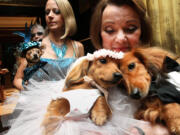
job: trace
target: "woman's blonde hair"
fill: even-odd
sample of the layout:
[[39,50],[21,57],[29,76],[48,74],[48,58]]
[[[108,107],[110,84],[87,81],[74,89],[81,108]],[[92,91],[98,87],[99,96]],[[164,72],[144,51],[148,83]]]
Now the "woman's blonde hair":
[[101,29],[102,15],[104,10],[107,6],[108,5],[115,5],[117,6],[128,5],[134,9],[136,11],[140,18],[141,26],[141,34],[140,41],[144,44],[146,44],[150,42],[152,35],[151,37],[152,30],[147,13],[146,14],[146,9],[144,3],[141,1],[143,0],[100,0],[100,1],[97,5],[91,19],[90,34],[91,40],[93,44],[96,49],[101,49],[102,47],[101,31]]
[[71,6],[71,5],[68,0],[55,0],[63,17],[64,18],[65,26],[65,30],[64,35],[61,36],[61,39],[65,39],[66,37],[74,35],[76,33],[77,27],[75,18],[73,10]]

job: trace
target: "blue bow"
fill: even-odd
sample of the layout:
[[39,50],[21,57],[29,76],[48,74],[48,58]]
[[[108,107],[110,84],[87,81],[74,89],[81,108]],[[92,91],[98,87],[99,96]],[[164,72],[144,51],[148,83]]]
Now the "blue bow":
[[41,68],[47,64],[48,63],[44,61],[40,61],[34,65],[30,67],[27,67],[24,71],[24,76],[23,81],[25,82],[29,80],[36,71],[40,68]]

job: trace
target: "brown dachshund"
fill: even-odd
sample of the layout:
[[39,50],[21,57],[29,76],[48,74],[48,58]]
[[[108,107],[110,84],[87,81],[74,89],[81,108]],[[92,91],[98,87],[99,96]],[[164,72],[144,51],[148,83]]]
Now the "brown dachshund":
[[[90,78],[99,86],[103,89],[107,89],[118,84],[122,78],[121,72],[120,72],[118,63],[119,63],[117,59],[113,58],[112,58],[111,54],[109,57],[109,52],[108,50],[105,57],[105,55],[99,56],[90,60],[85,56],[77,60],[73,66],[71,68],[65,80],[65,86],[63,90],[65,92],[80,89],[84,89],[89,91],[95,87],[86,81],[85,81],[84,77],[86,76]],[[47,112],[44,118],[42,125],[44,128],[44,133],[45,135],[49,135],[53,134],[53,130],[57,127],[55,123],[54,126],[48,127],[49,124],[58,122],[60,120],[55,117],[62,118],[66,115],[66,114],[70,112],[70,104],[68,100],[64,98],[59,98],[61,99],[52,100],[47,109]],[[92,120],[96,125],[103,125],[111,115],[111,111],[106,101],[106,99],[104,95],[100,95],[97,99],[92,107],[90,111],[90,117]],[[99,51],[95,53],[99,55]],[[114,52],[110,52],[116,55]]]
[[[167,126],[170,132],[175,134],[180,135],[180,107],[179,103],[174,102],[170,103],[165,103],[160,100],[159,96],[155,95],[150,95],[150,87],[153,81],[157,82],[157,85],[160,85],[160,88],[164,88],[164,85],[167,85],[168,81],[166,81],[167,77],[165,73],[164,75],[165,70],[163,64],[164,66],[164,61],[166,57],[167,56],[168,56],[174,59],[176,58],[173,54],[169,52],[159,48],[153,47],[149,47],[151,48],[137,48],[132,50],[132,51],[125,53],[124,58],[120,60],[120,69],[122,73],[123,79],[122,83],[125,87],[128,93],[132,98],[142,100],[142,105],[141,106],[135,114],[136,119],[143,119],[150,122],[155,123],[161,121],[159,122],[164,122]],[[167,89],[163,89],[163,91],[167,92]]]

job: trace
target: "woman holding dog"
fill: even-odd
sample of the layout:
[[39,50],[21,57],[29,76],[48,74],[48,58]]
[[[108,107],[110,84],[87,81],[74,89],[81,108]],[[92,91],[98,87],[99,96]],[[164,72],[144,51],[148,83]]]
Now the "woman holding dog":
[[[84,50],[83,46],[80,42],[76,41],[70,39],[70,36],[74,35],[77,29],[75,17],[71,6],[68,0],[47,0],[45,7],[45,16],[47,27],[47,36],[43,38],[41,45],[43,49],[43,53],[40,60],[47,63],[43,67],[39,67],[39,69],[34,72],[32,76],[25,85],[23,82],[24,75],[24,71],[28,64],[25,60],[21,63],[18,69],[14,79],[14,86],[21,90],[21,94],[17,108],[17,109],[21,110],[19,117],[17,117],[11,126],[11,128],[7,134],[18,135],[36,134],[40,135],[39,131],[41,130],[39,126],[37,130],[33,129],[29,129],[28,126],[32,125],[37,128],[38,123],[40,127],[40,124],[41,119],[37,122],[40,117],[33,111],[37,110],[42,111],[42,104],[47,101],[43,101],[39,98],[44,97],[48,100],[48,98],[52,98],[52,94],[58,93],[62,86],[61,83],[65,77],[68,69],[72,63],[74,63],[77,58],[84,55]],[[33,106],[38,105],[40,108],[33,109],[32,106],[30,108],[29,103],[33,101],[37,102]],[[32,118],[36,120],[34,124],[30,122],[33,115],[36,116]],[[21,49],[28,49],[32,46],[29,46],[29,47]]]
[[[113,50],[118,51],[127,51],[136,46],[141,42],[146,44],[149,40],[145,33],[143,35],[143,28],[147,28],[143,26],[142,27],[144,20],[140,20],[146,17],[144,16],[140,19],[139,14],[143,12],[135,9],[130,7],[134,4],[130,5],[126,4],[122,6],[115,6],[117,2],[121,2],[121,0],[111,0],[115,3],[111,4],[111,1],[105,0],[101,0],[94,14],[100,14],[100,16],[96,18],[91,20],[97,20],[98,25],[92,24],[92,29],[91,33],[92,35],[92,39],[97,49],[104,48]],[[114,95],[111,103],[115,109],[112,119],[103,126],[96,126],[91,120],[87,119],[82,119],[73,121],[65,122],[64,124],[60,123],[58,124],[60,128],[66,129],[64,134],[61,131],[61,135],[125,135],[144,135],[143,131],[138,127],[144,126],[143,129],[148,129],[144,131],[147,135],[154,134],[150,131],[157,129],[155,134],[157,135],[166,134],[167,130],[158,125],[152,128],[147,122],[136,120],[132,118],[132,114],[134,111],[133,105],[137,105],[133,101],[129,99],[123,94],[120,98],[115,96]],[[56,94],[58,93],[57,88],[60,89],[64,86],[60,86],[61,82],[54,81],[54,83],[49,83],[45,81],[44,83],[36,83],[37,81],[34,82],[35,79],[29,82],[25,89],[29,90],[28,95],[29,100],[24,103],[25,107],[24,110],[12,126],[8,135],[12,134],[12,135],[16,134],[31,135],[32,133],[36,135],[42,135],[39,124],[40,126],[43,119],[43,115],[46,111],[44,106],[46,101],[43,97],[47,97],[47,101],[53,95],[49,92]],[[44,38],[42,44],[46,47],[42,56],[42,59],[53,59],[53,61],[57,57],[53,51],[52,43],[57,45],[61,45],[63,40],[66,33],[62,35],[63,32],[57,32],[56,17],[52,17],[60,15],[55,2],[54,4],[54,0],[48,0],[46,7],[46,19],[49,30],[48,36]],[[116,34],[112,33],[117,30],[123,30],[118,37],[120,39],[124,39],[120,36],[124,34],[125,39],[121,42],[120,40],[113,40]],[[69,50],[69,55],[65,56],[66,57],[74,57],[74,48],[69,49]],[[94,29],[99,33],[97,35],[93,34],[93,26],[98,28]],[[114,23],[108,16],[109,14],[115,21]],[[56,75],[51,76],[56,80]],[[128,19],[128,25],[126,25],[126,19]],[[54,35],[60,35],[60,39]],[[54,69],[50,68],[51,72],[53,73]],[[123,10],[119,11],[119,7],[121,9],[123,6]],[[69,43],[68,40],[64,40],[64,42]],[[59,128],[57,128],[57,135],[59,132]],[[61,67],[61,74],[64,73]],[[126,0],[127,3],[132,0]],[[60,10],[62,15],[63,15],[62,9]],[[127,32],[127,35],[125,36],[124,32]],[[52,74],[49,72],[45,75]],[[119,17],[119,13],[123,13]],[[77,49],[81,52],[81,48]],[[115,23],[117,22],[121,22],[120,24]],[[109,23],[108,26],[104,24]],[[123,104],[122,102],[120,99],[123,99]],[[130,17],[133,21],[129,20]],[[56,5],[56,9],[55,7],[52,5]],[[104,8],[100,7],[104,5]],[[97,38],[94,41],[93,38]],[[99,43],[95,43],[96,40]],[[120,47],[117,45],[121,44]],[[36,91],[33,90],[35,87]],[[58,0],[56,1],[58,5]],[[105,2],[110,2],[110,4]],[[29,95],[30,92],[32,96]],[[110,93],[110,98],[112,98]],[[59,19],[62,21],[62,18]],[[56,121],[56,118],[53,120]],[[118,107],[115,105],[119,105]]]
[[[99,49],[103,48],[108,49],[119,52],[121,51],[125,52],[129,51],[133,48],[137,47],[141,45],[144,45],[149,43],[151,39],[151,27],[146,10],[144,3],[140,0],[101,0],[96,7],[92,17],[90,33],[91,39],[93,44],[96,49]],[[142,134],[151,135],[168,135],[169,133],[167,129],[164,126],[160,125],[150,125],[142,127],[142,129],[138,128],[137,127],[132,130],[133,133],[137,135],[144,135]],[[135,102],[133,101],[129,101],[129,103],[123,100],[128,100],[128,96],[122,95],[122,99],[118,102],[122,102],[123,105],[124,103],[124,107],[129,105],[129,109],[130,111],[133,107],[130,102]],[[120,112],[123,114],[124,113],[128,114],[127,113],[127,111],[122,109]],[[134,115],[131,111],[130,115]],[[138,121],[137,124],[138,126]]]
[[[44,67],[47,67],[47,71],[43,72],[43,76],[42,74],[40,80],[59,80],[65,77],[68,67],[73,63],[76,58],[84,55],[84,50],[83,45],[79,42],[71,40],[69,37],[73,35],[76,31],[76,23],[74,15],[72,8],[67,0],[48,0],[46,4],[45,11],[45,17],[47,25],[47,36],[43,39],[42,44],[44,48],[43,50],[43,54],[40,59],[49,63]],[[14,80],[14,84],[17,88],[21,90],[24,89],[22,84],[24,75],[23,72],[27,65],[27,63],[24,59],[20,65],[15,76]],[[37,76],[41,73],[37,72],[35,76],[39,81],[39,76]],[[54,65],[57,65],[56,69],[54,69]]]

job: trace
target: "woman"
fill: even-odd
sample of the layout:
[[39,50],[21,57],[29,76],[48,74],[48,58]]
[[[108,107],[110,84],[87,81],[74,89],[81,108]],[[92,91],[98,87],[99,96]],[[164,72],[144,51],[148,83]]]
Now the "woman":
[[34,24],[31,29],[31,41],[42,41],[43,38],[45,34],[45,30],[44,30],[43,26],[42,26],[39,24]]
[[[136,0],[101,0],[98,4],[92,17],[91,26],[91,31],[90,35],[95,48],[98,49],[104,48],[119,52],[120,51],[121,51],[125,52],[130,50],[143,44],[144,45],[149,43],[151,39],[151,28],[149,20],[146,11],[145,7],[142,1]],[[143,128],[146,135],[152,134],[153,135],[165,135],[169,134],[166,128],[160,125],[156,125],[154,126],[148,126],[145,128]],[[120,100],[119,102],[122,102],[122,104],[131,104]],[[126,99],[128,97],[122,95],[122,99]],[[137,132],[136,129],[132,129],[135,130],[132,132]],[[134,113],[130,114],[131,115]]]
[[[45,17],[47,25],[48,31],[48,35],[43,39],[42,44],[44,47],[44,52],[42,56],[41,55],[41,60],[49,63],[42,69],[47,69],[43,72],[41,68],[39,72],[38,72],[34,75],[33,79],[35,79],[35,77],[39,80],[58,80],[64,78],[66,74],[66,71],[70,65],[74,62],[75,58],[79,57],[84,55],[84,50],[82,44],[79,42],[69,39],[69,36],[72,36],[76,31],[76,24],[74,14],[72,8],[67,0],[48,0],[46,4],[45,11]],[[23,59],[18,69],[14,79],[14,86],[21,90],[24,89],[22,84],[23,80],[23,72],[27,65],[27,60]],[[41,74],[41,79],[39,79],[39,75],[41,71]],[[64,71],[60,74],[61,73],[57,70],[62,70]],[[58,67],[54,67],[55,64]],[[53,70],[55,72],[50,72]]]
[[[30,120],[32,115],[36,113],[32,111],[38,110],[41,111],[43,106],[42,104],[47,103],[48,98],[51,98],[52,93],[58,93],[61,86],[60,81],[66,77],[67,70],[74,61],[79,57],[84,55],[84,51],[83,46],[80,42],[74,41],[69,38],[71,36],[76,33],[76,23],[74,14],[71,6],[68,0],[47,0],[45,8],[45,17],[47,25],[47,29],[48,33],[46,37],[43,39],[42,44],[44,47],[44,52],[40,60],[47,63],[44,66],[39,68],[32,76],[29,80],[27,85],[23,84],[23,80],[24,74],[23,72],[27,65],[27,61],[25,60],[21,63],[17,71],[16,75],[14,79],[14,85],[20,90],[22,90],[17,107],[16,106],[15,116],[16,118],[17,113],[21,112],[19,116],[14,120],[10,120],[10,125],[12,122],[11,128],[7,134],[19,135],[21,134],[25,135],[26,134],[35,134],[33,130],[29,129],[28,126],[33,125],[37,125],[38,121],[39,115],[35,115],[33,118],[36,122],[31,124]],[[39,109],[35,108],[37,104],[40,108]],[[37,135],[40,129],[38,126]],[[41,100],[41,98],[46,99],[46,101]],[[4,121],[6,125],[6,117]],[[31,105],[28,103],[32,103]],[[33,108],[30,110],[28,109]]]

